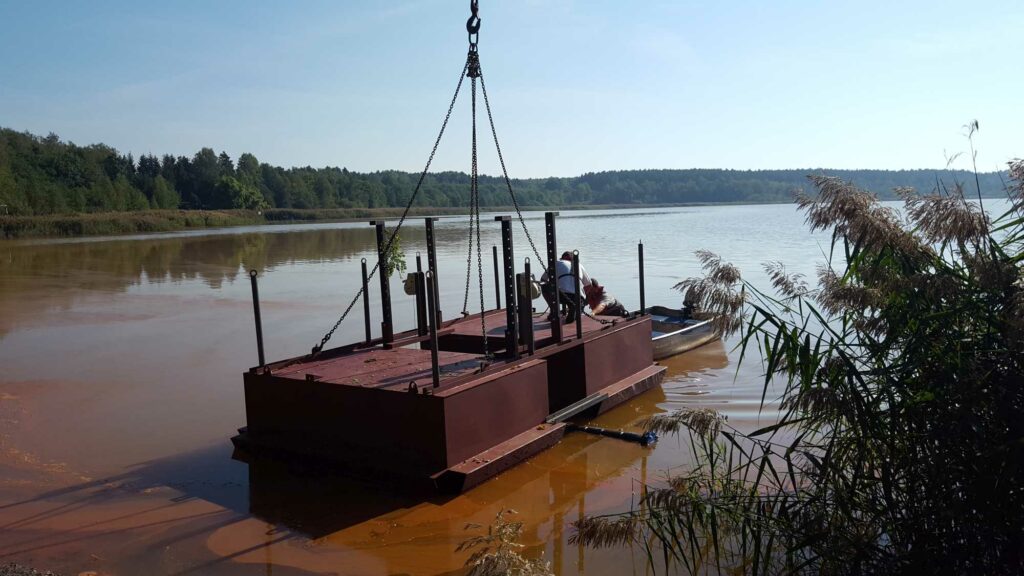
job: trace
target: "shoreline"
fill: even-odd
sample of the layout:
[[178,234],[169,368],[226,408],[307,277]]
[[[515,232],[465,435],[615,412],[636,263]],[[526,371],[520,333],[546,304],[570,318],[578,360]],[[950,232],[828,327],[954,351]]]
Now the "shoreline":
[[[0,216],[0,241],[45,238],[72,238],[96,236],[116,236],[244,226],[307,223],[336,223],[357,222],[378,218],[396,218],[402,215],[403,208],[381,208],[307,209],[270,209],[262,211],[236,210],[150,210],[134,212],[81,213],[77,214],[28,216]],[[563,206],[520,206],[522,211],[559,210],[563,211],[665,208],[789,203],[785,202],[707,202],[701,203],[581,205]],[[467,207],[413,207],[409,212],[409,217],[446,216],[464,216],[470,212]],[[513,206],[482,207],[488,212],[516,210]]]

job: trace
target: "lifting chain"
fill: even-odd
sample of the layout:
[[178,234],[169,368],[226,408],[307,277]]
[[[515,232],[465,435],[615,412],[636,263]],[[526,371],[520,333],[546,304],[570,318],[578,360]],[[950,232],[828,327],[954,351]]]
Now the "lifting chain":
[[[389,235],[383,254],[390,254],[394,242],[423,184],[450,119],[465,77],[471,78],[472,104],[472,156],[470,182],[470,223],[467,262],[466,291],[464,297],[463,313],[468,314],[468,300],[472,263],[473,242],[476,243],[478,278],[480,293],[480,315],[484,354],[486,358],[490,358],[484,310],[482,255],[480,235],[480,205],[477,139],[476,107],[477,102],[476,85],[479,79],[489,124],[501,167],[504,180],[518,218],[532,250],[539,262],[544,262],[530,234],[511,183],[498,139],[479,59],[478,48],[480,24],[478,0],[471,0],[470,5],[471,14],[466,24],[469,43],[469,51],[456,88],[441,127],[426,164],[396,226]],[[363,293],[362,287],[349,304],[339,319],[312,350],[310,357],[315,357],[320,354],[326,344],[351,311]],[[379,259],[368,276],[368,281],[372,279],[380,269]]]
[[[392,245],[402,226],[423,184],[450,119],[462,85],[467,72],[468,62],[460,73],[458,83],[439,132],[425,166],[396,226],[391,233],[385,247],[384,254],[390,254]],[[360,288],[343,313],[330,330],[324,335],[319,344],[312,348],[310,358],[314,358],[320,354],[324,347],[347,316],[363,293],[363,288]],[[378,271],[380,263],[378,259],[368,277],[368,283]]]
[[[477,138],[476,105],[477,101],[476,90],[476,77],[471,77],[472,140],[471,181],[471,209],[475,222],[477,262],[481,329],[484,355],[488,360],[490,356],[488,345],[488,338],[485,317],[484,290],[482,267],[482,258],[480,234],[480,205]],[[470,242],[473,242],[471,226],[471,235]],[[471,66],[468,74],[472,74]],[[476,70],[479,72],[479,65]]]
[[496,131],[492,113],[487,94],[484,78],[481,70],[480,77],[481,89],[490,126],[498,157],[502,171],[504,180],[518,218],[532,250],[538,261],[539,262],[546,262],[537,249],[533,239],[529,232],[512,186],[505,163]]

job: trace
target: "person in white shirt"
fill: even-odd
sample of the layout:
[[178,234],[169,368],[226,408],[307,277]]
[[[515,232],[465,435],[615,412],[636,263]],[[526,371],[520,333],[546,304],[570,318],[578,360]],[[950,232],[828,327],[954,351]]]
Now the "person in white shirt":
[[[560,260],[556,261],[555,268],[558,291],[557,298],[549,280],[548,270],[541,276],[542,293],[550,308],[549,320],[554,320],[555,314],[559,314],[559,304],[564,305],[566,309],[565,322],[570,323],[574,321],[576,313],[575,309],[577,288],[573,280],[572,269],[572,254],[568,250],[561,255]],[[581,263],[579,269],[580,281],[583,286],[591,285],[591,280]]]

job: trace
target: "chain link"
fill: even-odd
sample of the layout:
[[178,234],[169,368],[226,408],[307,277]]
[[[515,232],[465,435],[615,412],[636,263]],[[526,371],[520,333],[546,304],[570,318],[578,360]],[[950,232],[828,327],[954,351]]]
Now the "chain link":
[[[458,83],[439,132],[426,164],[396,226],[390,235],[384,251],[385,256],[390,254],[392,245],[412,206],[422,186],[434,158],[451,116],[469,66],[468,60],[460,73]],[[313,358],[320,354],[324,347],[347,316],[363,293],[364,288],[361,287],[340,317],[329,331],[324,335],[319,344],[313,347],[309,357]],[[378,271],[380,263],[378,259],[368,277],[368,283]]]
[[[489,358],[488,338],[484,311],[484,286],[482,268],[482,256],[480,234],[480,204],[478,158],[477,141],[477,114],[476,77],[472,76],[473,72],[472,68],[469,72],[471,79],[472,144],[471,175],[471,220],[475,219],[477,261],[480,307],[480,318],[484,357]],[[471,225],[470,236],[470,243],[473,241],[473,228]],[[478,59],[476,72],[479,73],[479,64]]]
[[[464,298],[462,312],[464,316],[468,315],[468,302],[472,264],[474,217],[473,219],[474,207],[474,185],[472,172],[470,178],[469,216],[469,229],[467,249],[466,269]],[[474,137],[473,155],[476,156],[475,137],[475,132]],[[475,85],[475,78],[473,82]]]

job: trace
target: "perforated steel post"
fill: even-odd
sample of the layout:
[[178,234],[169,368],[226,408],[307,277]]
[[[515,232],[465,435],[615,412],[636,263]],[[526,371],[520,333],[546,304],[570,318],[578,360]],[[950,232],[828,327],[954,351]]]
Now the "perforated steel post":
[[439,325],[442,321],[442,312],[439,306],[440,295],[437,277],[437,266],[435,240],[434,223],[439,218],[433,217],[429,217],[425,219],[425,230],[427,249],[427,258],[428,270],[430,273],[430,280],[432,283],[433,291],[437,299],[437,305],[435,312],[437,317],[436,321]]
[[548,281],[553,289],[555,303],[551,313],[551,330],[553,339],[557,342],[561,342],[563,334],[560,312],[560,300],[558,292],[556,263],[558,258],[557,249],[555,220],[559,213],[557,212],[545,212],[545,219],[546,244],[547,252],[547,267]]
[[390,280],[387,268],[388,255],[386,254],[385,225],[385,221],[371,221],[370,224],[376,227],[376,238],[378,253],[378,276],[380,280],[382,319],[382,339],[385,344],[391,343],[393,339],[393,323],[390,290]]
[[511,220],[510,216],[496,216],[495,221],[501,222],[501,228],[503,255],[505,291],[506,326],[506,343],[507,351],[512,358],[519,359],[517,305],[514,265],[513,242]]

